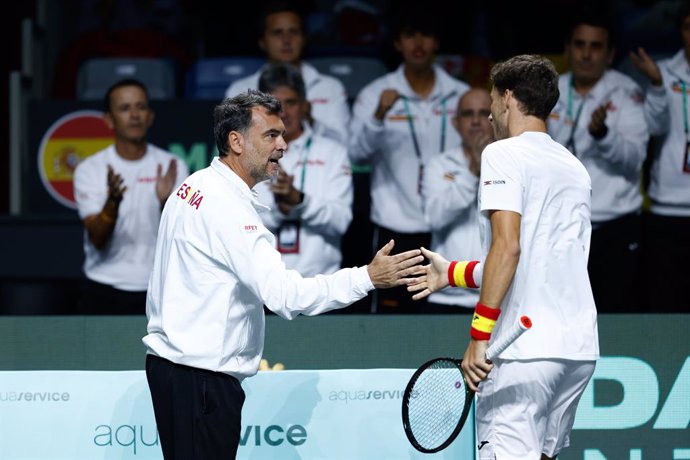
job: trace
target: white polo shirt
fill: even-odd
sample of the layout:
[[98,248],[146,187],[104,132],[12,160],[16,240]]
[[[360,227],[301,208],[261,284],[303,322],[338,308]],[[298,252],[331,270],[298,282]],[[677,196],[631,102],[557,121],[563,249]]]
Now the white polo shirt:
[[578,360],[593,360],[599,357],[597,315],[589,280],[587,268],[591,231],[590,213],[591,185],[589,175],[581,162],[546,133],[526,132],[521,135],[492,143],[483,151],[479,194],[480,228],[484,250],[487,255],[491,242],[491,228],[488,216],[490,210],[507,210],[521,214],[520,246],[521,252],[515,276],[501,306],[502,312],[492,336],[495,340],[516,323],[522,315],[528,315],[533,321],[532,329],[520,337],[499,356],[505,359],[552,358]]
[[178,364],[230,374],[241,380],[256,374],[263,351],[265,319],[263,305],[283,318],[292,319],[299,314],[314,315],[330,310],[344,307],[366,296],[373,287],[366,267],[340,269],[335,274],[304,278],[293,270],[287,270],[275,248],[275,238],[263,224],[258,212],[266,212],[268,208],[257,201],[256,193],[227,166],[215,157],[210,166],[191,175],[166,203],[162,216],[156,253],[147,299],[148,334],[143,339],[148,352]]

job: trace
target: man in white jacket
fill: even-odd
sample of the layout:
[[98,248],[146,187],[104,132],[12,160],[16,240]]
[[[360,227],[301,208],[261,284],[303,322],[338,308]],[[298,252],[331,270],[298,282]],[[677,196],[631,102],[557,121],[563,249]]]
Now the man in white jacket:
[[651,203],[649,212],[645,217],[643,276],[645,280],[646,298],[649,311],[660,312],[690,312],[690,299],[683,284],[690,278],[690,245],[687,240],[690,233],[690,114],[687,108],[690,90],[690,2],[684,1],[679,4],[677,25],[681,34],[683,48],[669,58],[656,63],[641,49],[630,54],[633,62],[650,81],[646,94],[644,109],[645,117],[651,132],[658,142],[659,148],[651,167],[648,193]]
[[341,240],[352,220],[353,185],[350,164],[345,146],[314,132],[305,118],[308,107],[303,80],[297,68],[290,64],[277,63],[266,66],[259,81],[259,91],[271,94],[280,100],[283,108],[282,117],[285,127],[285,140],[289,146],[281,162],[276,180],[262,182],[256,186],[260,201],[270,206],[272,211],[260,214],[264,223],[276,236],[276,247],[281,253],[287,268],[294,269],[305,277],[336,272],[342,265]]
[[[348,127],[350,120],[350,110],[344,85],[334,77],[320,73],[310,64],[301,60],[306,41],[303,18],[300,10],[290,2],[279,1],[266,4],[261,13],[259,23],[260,28],[258,42],[259,46],[266,54],[268,63],[290,63],[300,69],[305,84],[307,99],[311,108],[307,115],[314,131],[319,134],[343,143],[347,142]],[[232,83],[226,91],[226,97],[231,97],[249,89],[257,89],[263,67],[253,74]]]
[[367,266],[341,269],[333,274],[304,278],[295,270],[287,270],[275,245],[275,237],[263,224],[259,214],[268,208],[259,202],[254,187],[258,183],[276,176],[279,170],[279,161],[287,148],[284,125],[280,117],[281,104],[274,96],[250,90],[219,104],[214,110],[214,134],[219,153],[210,166],[189,176],[168,201],[163,211],[147,302],[148,333],[143,339],[147,351],[146,370],[162,449],[165,459],[186,459],[235,458],[240,438],[241,412],[245,397],[240,381],[257,373],[263,350],[265,317],[264,307],[289,320],[300,314],[313,315],[337,308],[342,308],[364,297],[371,289],[405,285],[419,270],[418,264],[423,260],[418,249],[391,256],[393,241],[384,246]]
[[585,165],[592,179],[592,243],[588,268],[597,307],[600,312],[634,311],[641,309],[639,292],[629,287],[639,282],[641,231],[641,169],[646,156],[649,132],[644,116],[642,91],[635,81],[626,75],[610,68],[615,52],[613,28],[608,18],[600,13],[584,9],[573,17],[564,50],[571,70],[559,76],[560,97],[548,120],[548,130],[553,139],[565,146]]
[[[353,163],[367,163],[371,165],[371,203],[370,218],[374,226],[374,248],[393,237],[401,248],[429,247],[431,229],[424,217],[421,192],[421,184],[425,165],[433,158],[449,148],[460,144],[460,139],[452,124],[458,100],[469,88],[467,84],[452,77],[440,67],[434,64],[439,42],[435,12],[409,6],[400,10],[394,26],[394,43],[404,62],[394,71],[375,80],[363,88],[354,103],[350,142],[348,152]],[[379,299],[373,306],[374,310],[383,313],[415,313],[423,309],[423,304],[412,304],[403,289],[377,293]]]
[[[487,145],[493,141],[492,127],[489,119],[491,104],[489,92],[483,88],[472,88],[460,98],[453,123],[462,138],[461,144],[433,158],[425,169],[422,191],[425,217],[432,229],[431,250],[443,254],[452,254],[456,258],[462,260],[479,260],[482,255],[478,218],[477,197],[482,152]],[[471,313],[479,299],[479,290],[471,286],[467,289],[441,290],[430,295],[428,305],[421,313]]]

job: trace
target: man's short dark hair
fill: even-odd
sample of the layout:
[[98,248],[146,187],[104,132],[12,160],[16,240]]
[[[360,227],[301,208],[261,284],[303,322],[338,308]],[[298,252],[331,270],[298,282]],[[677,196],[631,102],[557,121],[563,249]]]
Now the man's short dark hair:
[[303,78],[298,68],[292,64],[286,63],[273,63],[267,65],[262,72],[259,79],[258,89],[265,93],[273,93],[278,87],[286,87],[290,88],[296,92],[300,100],[306,100],[306,90]]
[[228,136],[231,131],[236,131],[245,134],[251,125],[252,119],[252,109],[255,107],[264,107],[271,115],[280,115],[282,108],[280,101],[273,96],[254,89],[250,89],[245,92],[241,93],[234,97],[225,99],[214,108],[214,139],[220,156],[223,157],[229,153],[228,140]]
[[524,114],[537,117],[541,119],[546,120],[559,98],[559,91],[558,84],[559,76],[552,62],[544,57],[536,55],[519,55],[502,62],[498,63],[492,68],[490,78],[493,86],[499,94],[503,94],[506,90],[511,90],[518,101]]
[[427,7],[414,0],[407,0],[395,5],[396,11],[393,17],[391,30],[393,39],[397,39],[403,34],[413,34],[418,32],[424,35],[431,36],[438,38],[441,28],[441,24],[438,18],[438,11],[432,8]]
[[611,16],[604,6],[600,4],[595,5],[592,3],[584,3],[577,9],[567,22],[568,26],[566,30],[565,43],[567,44],[572,39],[575,29],[582,25],[586,25],[598,28],[602,28],[608,32],[608,48],[611,49],[615,48],[617,41],[617,31]]
[[119,81],[110,86],[106,93],[104,97],[104,111],[109,112],[111,108],[111,95],[115,90],[123,87],[134,86],[139,87],[145,94],[148,101],[149,97],[147,88],[144,83],[139,80],[132,78],[128,78]]

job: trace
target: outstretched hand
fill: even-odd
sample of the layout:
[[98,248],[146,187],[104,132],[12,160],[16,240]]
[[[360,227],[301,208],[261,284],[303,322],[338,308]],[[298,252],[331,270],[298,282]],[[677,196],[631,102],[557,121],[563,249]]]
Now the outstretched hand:
[[428,250],[422,247],[421,252],[423,256],[430,260],[430,264],[420,267],[424,270],[422,275],[414,279],[409,283],[407,288],[408,292],[416,292],[411,299],[415,300],[419,300],[424,298],[434,292],[441,290],[449,285],[447,272],[451,263],[438,253]]
[[374,287],[381,289],[393,287],[408,284],[415,279],[410,277],[422,274],[424,269],[420,264],[424,259],[419,249],[416,249],[394,255],[390,255],[394,245],[394,240],[390,240],[386,245],[379,249],[367,268],[371,280]]

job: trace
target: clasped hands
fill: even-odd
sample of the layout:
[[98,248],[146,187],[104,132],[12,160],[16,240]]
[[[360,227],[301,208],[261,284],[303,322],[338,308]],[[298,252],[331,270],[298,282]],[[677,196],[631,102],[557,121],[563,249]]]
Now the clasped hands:
[[274,198],[280,212],[286,215],[290,213],[293,208],[301,203],[304,198],[304,194],[294,186],[294,176],[288,175],[284,169],[279,165],[279,169],[276,178],[271,181],[271,190],[274,196]]

